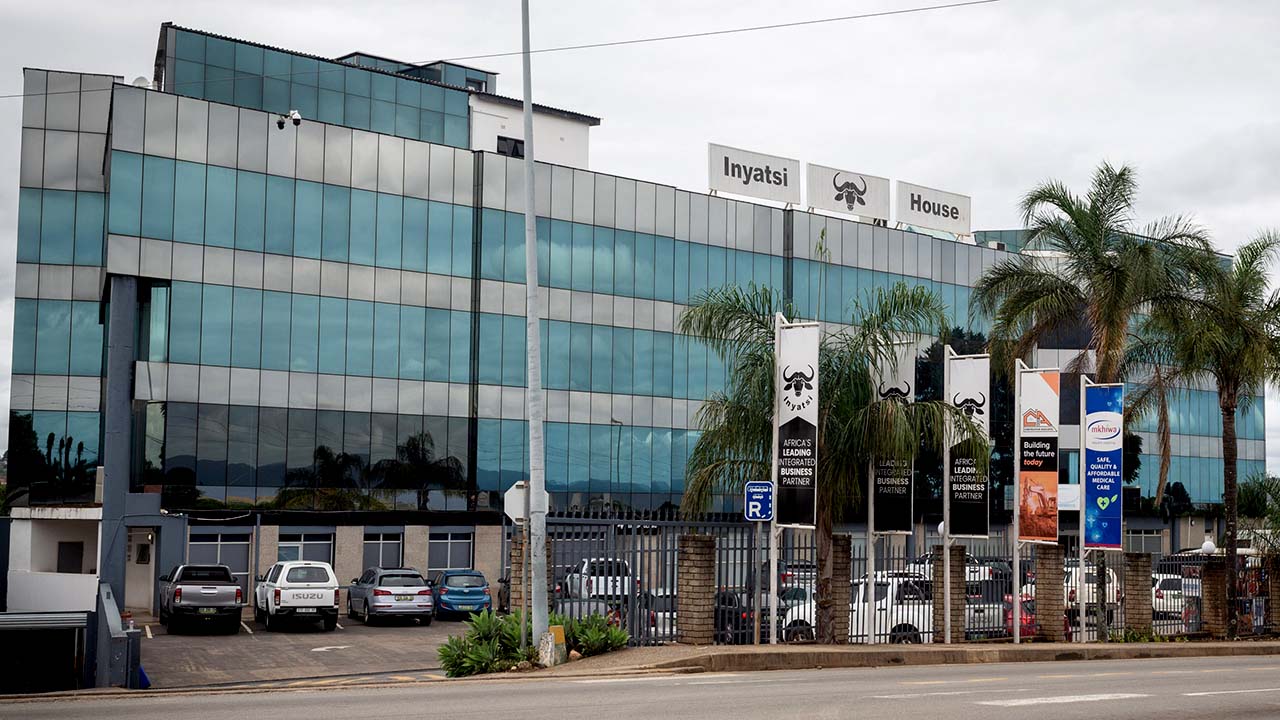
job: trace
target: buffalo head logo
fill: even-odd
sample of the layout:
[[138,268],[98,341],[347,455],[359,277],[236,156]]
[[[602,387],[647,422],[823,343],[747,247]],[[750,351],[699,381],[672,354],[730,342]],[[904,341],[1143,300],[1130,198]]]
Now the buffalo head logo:
[[864,178],[859,177],[862,182],[862,187],[858,188],[853,181],[842,183],[838,182],[839,172],[832,179],[834,189],[836,190],[834,200],[838,202],[842,201],[846,203],[848,210],[852,211],[855,210],[857,205],[865,205],[866,203],[863,197],[867,190],[867,185]]
[[881,400],[900,400],[904,402],[910,401],[911,388],[909,382],[904,380],[901,387],[895,386],[886,388],[881,386],[879,393]]
[[789,374],[789,366],[785,366],[783,374],[784,386],[784,391],[793,391],[796,397],[800,397],[803,390],[813,390],[812,382],[815,374],[814,368],[810,364],[808,374],[798,370]]
[[967,417],[972,418],[976,416],[980,416],[984,414],[984,408],[987,400],[983,393],[979,393],[980,399],[970,398],[961,399],[958,393],[953,399],[953,404],[962,410]]

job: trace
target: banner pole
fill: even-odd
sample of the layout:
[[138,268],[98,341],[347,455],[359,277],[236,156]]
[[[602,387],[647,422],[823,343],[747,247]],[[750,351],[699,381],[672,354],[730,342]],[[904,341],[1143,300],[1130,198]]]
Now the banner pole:
[[1076,599],[1078,606],[1079,634],[1078,642],[1085,643],[1085,611],[1084,586],[1086,553],[1085,548],[1085,528],[1086,486],[1086,421],[1086,387],[1091,384],[1088,378],[1082,373],[1080,377],[1079,418],[1079,456],[1078,481],[1080,485],[1079,491],[1078,550],[1078,566],[1076,578]]
[[[944,597],[944,644],[952,644],[951,619],[951,595],[950,544],[951,520],[950,516],[951,448],[952,436],[949,419],[944,429],[943,473],[943,519],[942,538],[944,579],[943,577]],[[943,370],[943,388],[944,402],[950,402],[950,363],[954,352],[948,344],[944,347]]]
[[778,395],[778,361],[780,349],[781,327],[787,320],[781,313],[776,313],[774,320],[774,346],[775,356],[774,379],[774,410],[771,457],[772,468],[771,479],[774,485],[773,517],[769,522],[769,571],[770,575],[769,588],[769,606],[770,623],[769,644],[776,645],[778,641],[777,616],[776,602],[780,591],[778,573],[778,531],[776,518],[779,507],[779,490],[777,466],[779,435],[778,419],[780,415]]
[[1020,358],[1015,361],[1015,379],[1014,448],[1013,482],[1014,486],[1013,515],[1012,567],[1013,571],[1012,586],[1013,591],[1012,604],[1013,641],[1015,645],[1021,643],[1021,564],[1020,551],[1021,541],[1020,530],[1021,490],[1020,486],[1023,450],[1021,445],[1022,405],[1022,387],[1023,373],[1027,366]]
[[875,498],[874,485],[875,480],[874,461],[868,461],[868,496],[867,505],[868,511],[866,541],[866,573],[863,589],[866,602],[865,613],[866,619],[864,625],[866,635],[865,644],[873,644],[875,640],[875,576],[876,570],[874,516],[875,510],[874,502]]

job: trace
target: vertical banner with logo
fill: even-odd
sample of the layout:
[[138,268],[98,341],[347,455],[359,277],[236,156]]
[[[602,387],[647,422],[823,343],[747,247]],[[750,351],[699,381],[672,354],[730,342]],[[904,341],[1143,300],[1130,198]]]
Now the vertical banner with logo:
[[777,441],[774,461],[776,488],[776,525],[813,528],[816,519],[817,437],[819,379],[818,375],[820,327],[817,323],[784,323],[778,328],[776,405],[775,416]]
[[[907,459],[884,459],[876,462],[873,468],[872,487],[874,513],[873,524],[876,533],[911,533],[913,529],[913,462]],[[877,392],[880,400],[913,403],[915,398],[915,375],[917,348],[914,343],[903,343],[895,347],[896,362],[893,368],[881,368],[878,379]]]
[[1020,396],[1018,400],[1020,432],[1019,469],[1017,506],[1020,541],[1055,543],[1058,538],[1058,458],[1060,403],[1060,372],[1056,369],[1020,369]]
[[[953,537],[977,537],[984,538],[989,536],[989,474],[980,470],[979,459],[967,442],[960,442],[954,433],[950,440],[950,458],[949,535]],[[985,355],[949,356],[947,371],[948,401],[960,410],[981,429],[984,436],[989,436],[990,399],[990,356]]]
[[1086,382],[1084,386],[1084,411],[1081,425],[1083,453],[1083,472],[1082,476],[1085,544],[1086,548],[1121,549],[1123,537],[1122,495],[1123,417],[1123,384],[1094,385]]

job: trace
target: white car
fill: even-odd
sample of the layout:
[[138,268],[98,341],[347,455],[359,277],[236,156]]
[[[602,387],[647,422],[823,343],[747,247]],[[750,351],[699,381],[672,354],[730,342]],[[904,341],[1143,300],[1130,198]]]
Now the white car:
[[255,620],[263,624],[268,630],[277,629],[281,622],[287,620],[320,621],[326,631],[335,630],[338,621],[339,583],[329,563],[310,561],[283,561],[274,564],[265,575],[259,577],[255,588],[254,605]]
[[[877,572],[875,585],[875,618],[873,622],[866,622],[866,582],[862,578],[854,582],[852,603],[850,609],[851,642],[866,643],[869,630],[874,641],[885,639],[892,643],[922,643],[933,633],[932,601],[931,592],[924,576],[915,573],[893,572]],[[816,605],[810,600],[788,608],[783,621],[783,637],[789,641],[813,640],[815,636]]]
[[1152,573],[1152,600],[1153,616],[1157,618],[1181,618],[1184,607],[1184,579],[1180,575],[1161,573]]

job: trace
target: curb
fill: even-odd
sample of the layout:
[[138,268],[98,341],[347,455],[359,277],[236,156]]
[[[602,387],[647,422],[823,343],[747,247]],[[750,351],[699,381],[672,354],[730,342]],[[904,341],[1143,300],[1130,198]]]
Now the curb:
[[1203,657],[1239,657],[1280,655],[1280,644],[1235,643],[1216,645],[1204,645],[1192,643],[1157,643],[1138,645],[1085,645],[1074,648],[1063,646],[980,647],[910,650],[838,650],[738,652],[708,653],[646,666],[653,669],[671,671],[696,668],[704,672],[733,672],[827,668],[861,668],[950,664],[974,664],[1108,660],[1167,659]]

